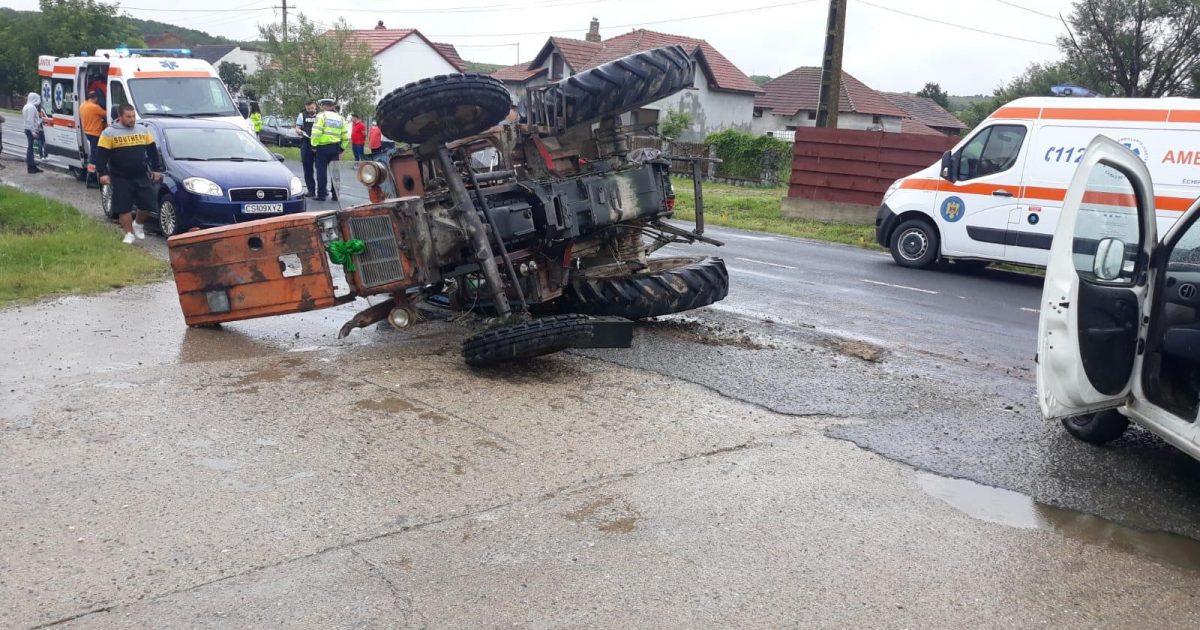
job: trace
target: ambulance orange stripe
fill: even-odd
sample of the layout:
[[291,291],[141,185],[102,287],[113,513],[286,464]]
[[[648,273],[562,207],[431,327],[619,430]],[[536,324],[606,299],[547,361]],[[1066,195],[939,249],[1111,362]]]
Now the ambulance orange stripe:
[[143,71],[134,73],[134,78],[208,78],[212,76],[209,73],[202,71]]
[[72,66],[54,66],[52,71],[56,74],[65,74],[74,75],[76,71],[76,68]]
[[1004,107],[992,114],[991,118],[1022,118],[1037,119],[1041,112],[1041,108]]
[[1114,121],[1156,122],[1167,122],[1169,110],[1104,109],[1064,108],[1044,109],[1040,118],[1050,120],[1091,120]]
[[122,76],[122,72],[120,68],[110,66],[108,70],[108,76]]
[[1190,110],[1172,110],[1169,115],[1168,122],[1192,123],[1196,123],[1200,122],[1200,111]]
[[52,76],[52,71],[50,70],[43,70],[39,69],[39,76],[48,77]]
[[[1064,201],[1067,190],[1060,188],[1038,187],[1030,186],[1020,187],[996,184],[968,184],[962,185],[942,184],[942,180],[924,179],[906,179],[900,184],[900,189],[939,191],[951,194],[967,194],[990,195],[993,191],[1002,190],[1012,193],[1016,199],[1058,202]],[[1158,196],[1154,199],[1158,211],[1183,212],[1190,208],[1195,200],[1187,198]],[[1132,205],[1132,198],[1116,193],[1087,192],[1085,196],[1085,201],[1110,205]]]

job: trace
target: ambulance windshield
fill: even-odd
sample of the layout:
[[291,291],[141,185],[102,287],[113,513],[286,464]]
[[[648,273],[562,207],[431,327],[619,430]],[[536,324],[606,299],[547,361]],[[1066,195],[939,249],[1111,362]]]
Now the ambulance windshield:
[[141,116],[201,117],[240,116],[220,79],[209,77],[195,77],[179,78],[170,78],[156,78],[134,79],[128,82],[133,102]]

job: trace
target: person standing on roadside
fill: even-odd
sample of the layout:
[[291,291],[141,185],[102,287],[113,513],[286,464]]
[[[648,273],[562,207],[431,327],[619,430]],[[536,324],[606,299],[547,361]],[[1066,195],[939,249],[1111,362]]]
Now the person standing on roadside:
[[[334,100],[326,98],[320,101],[323,111],[317,116],[313,126],[310,142],[316,154],[317,195],[313,198],[317,201],[325,201],[327,185],[329,179],[328,170],[332,162],[336,162],[350,143],[350,129],[341,115],[337,113]],[[337,193],[334,189],[331,199],[337,200]]]
[[305,197],[311,198],[316,196],[316,185],[314,177],[315,157],[315,151],[311,143],[312,129],[317,117],[317,110],[316,101],[308,100],[305,104],[304,110],[298,115],[295,124],[295,130],[302,139],[301,146],[301,155],[306,191]]
[[371,155],[377,154],[382,151],[382,133],[377,121],[373,121],[368,134],[368,145]]
[[252,102],[250,105],[251,112],[249,118],[256,135],[260,133],[262,128],[262,118],[260,109],[257,102]]
[[37,165],[35,159],[35,145],[41,140],[44,121],[39,106],[41,102],[41,96],[32,92],[28,94],[26,103],[22,109],[22,116],[27,143],[26,160],[27,172],[32,174],[44,172]]
[[364,149],[367,139],[367,129],[364,121],[356,114],[351,115],[352,124],[350,136],[351,140],[352,153],[356,162],[363,161],[364,157]]
[[[149,211],[157,205],[157,183],[162,181],[163,163],[150,129],[137,121],[136,113],[132,105],[126,104],[120,106],[118,119],[114,125],[106,128],[100,136],[94,161],[101,185],[111,185],[111,212],[118,217],[125,234],[123,243],[132,245],[135,239],[145,239],[144,225],[149,216]],[[135,205],[138,210],[136,220],[133,216]]]
[[[3,115],[0,113],[0,146],[2,146],[3,125],[6,121]],[[0,161],[0,171],[7,167]]]
[[107,126],[106,121],[107,116],[102,102],[103,94],[100,90],[96,90],[89,94],[87,101],[80,107],[80,119],[84,134],[88,142],[87,183],[87,188],[98,188],[99,185],[95,177],[95,167],[93,162],[100,136]]

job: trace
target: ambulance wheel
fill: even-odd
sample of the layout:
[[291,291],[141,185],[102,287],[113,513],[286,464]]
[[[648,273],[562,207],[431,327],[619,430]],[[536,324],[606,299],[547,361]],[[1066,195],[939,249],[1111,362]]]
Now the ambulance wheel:
[[1076,438],[1094,444],[1104,444],[1112,441],[1122,436],[1129,426],[1129,420],[1124,416],[1115,410],[1107,410],[1092,414],[1088,414],[1063,418],[1062,423],[1065,429]]
[[504,120],[511,110],[511,97],[503,82],[490,76],[472,73],[435,76],[405,85],[384,96],[377,105],[377,115],[382,134],[393,140],[414,144],[445,143],[480,133]]
[[936,227],[928,221],[920,219],[910,219],[900,224],[893,233],[890,243],[890,250],[893,258],[898,265],[910,268],[925,268],[931,265],[937,258],[940,246],[940,240]]

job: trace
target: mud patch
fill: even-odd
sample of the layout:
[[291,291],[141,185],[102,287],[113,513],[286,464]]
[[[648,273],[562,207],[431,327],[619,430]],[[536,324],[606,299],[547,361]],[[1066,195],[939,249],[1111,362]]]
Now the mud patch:
[[840,354],[872,363],[881,363],[886,356],[887,352],[881,347],[863,341],[844,339],[840,339],[832,342],[831,347]]
[[362,410],[369,411],[383,411],[391,413],[410,412],[416,410],[416,406],[410,401],[403,399],[390,397],[379,400],[360,400],[355,402],[355,407]]
[[435,425],[439,425],[446,424],[450,419],[448,416],[434,411],[426,411],[419,414],[419,418],[428,419]]
[[736,328],[719,324],[703,323],[697,320],[682,318],[666,320],[653,321],[642,324],[642,328],[647,331],[672,337],[684,341],[711,346],[734,347],[751,350],[774,349],[775,345],[756,340],[743,329]]
[[610,497],[601,497],[585,504],[574,510],[563,515],[566,519],[576,523],[592,525],[598,531],[613,534],[626,534],[635,530],[640,513],[625,501]]

